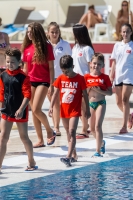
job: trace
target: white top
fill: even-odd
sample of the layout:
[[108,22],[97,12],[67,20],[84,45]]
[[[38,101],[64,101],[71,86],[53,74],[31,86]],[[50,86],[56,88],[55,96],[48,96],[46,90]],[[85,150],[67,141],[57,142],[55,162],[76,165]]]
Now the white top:
[[55,77],[56,78],[62,74],[62,72],[60,68],[60,58],[64,55],[71,55],[72,53],[72,51],[69,43],[68,42],[61,39],[60,40],[56,45],[56,46],[53,47],[53,51],[55,59],[54,61]]
[[116,64],[115,79],[115,84],[120,84],[122,82],[128,84],[133,84],[133,41],[128,42],[130,43],[124,43],[123,41],[121,42],[117,42],[114,46],[113,51],[111,57],[111,59],[115,59],[116,60]]
[[94,52],[92,48],[88,46],[81,46],[78,44],[74,45],[74,46],[72,50],[72,55],[74,63],[74,70],[75,72],[81,74],[79,75],[85,76],[83,75],[89,73],[89,67],[88,63],[91,62],[92,57],[94,54]]

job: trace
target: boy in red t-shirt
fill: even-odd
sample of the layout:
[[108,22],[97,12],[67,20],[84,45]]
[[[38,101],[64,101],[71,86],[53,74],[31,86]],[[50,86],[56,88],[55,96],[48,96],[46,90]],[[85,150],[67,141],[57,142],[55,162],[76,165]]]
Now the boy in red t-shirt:
[[60,115],[62,119],[63,125],[67,133],[68,143],[68,153],[66,157],[67,158],[61,158],[60,160],[67,166],[71,166],[71,162],[73,162],[77,161],[76,156],[77,158],[75,146],[76,144],[76,131],[78,123],[79,117],[80,115],[81,117],[81,106],[82,94],[83,96],[85,101],[86,107],[86,118],[90,118],[90,111],[88,101],[88,97],[86,89],[86,85],[85,82],[84,77],[78,74],[73,71],[73,60],[71,56],[67,55],[61,57],[60,62],[60,67],[63,73],[63,74],[59,76],[53,84],[55,88],[54,90],[54,94],[53,94],[49,111],[49,116],[52,116],[53,111],[53,107],[56,99],[60,92],[60,100],[61,104],[60,106],[61,108]]
[[89,101],[91,116],[89,120],[90,130],[93,135],[96,139],[96,153],[92,156],[95,157],[102,157],[101,153],[104,154],[105,152],[105,142],[103,139],[102,125],[106,109],[106,103],[105,96],[108,95],[112,95],[112,85],[111,83],[108,75],[101,73],[101,68],[105,67],[104,66],[104,56],[100,53],[95,53],[92,58],[90,65],[90,74],[87,74],[83,77],[85,77],[86,84],[88,89]]

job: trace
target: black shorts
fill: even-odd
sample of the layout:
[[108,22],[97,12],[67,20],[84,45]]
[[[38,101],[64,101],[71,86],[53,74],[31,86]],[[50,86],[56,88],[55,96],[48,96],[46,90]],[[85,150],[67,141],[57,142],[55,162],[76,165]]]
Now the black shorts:
[[130,84],[126,83],[120,82],[122,83],[116,84],[114,85],[117,86],[121,86],[126,85],[133,86],[133,84],[128,83]]
[[35,87],[35,88],[41,85],[48,87],[50,86],[50,83],[44,82],[31,82],[31,86]]

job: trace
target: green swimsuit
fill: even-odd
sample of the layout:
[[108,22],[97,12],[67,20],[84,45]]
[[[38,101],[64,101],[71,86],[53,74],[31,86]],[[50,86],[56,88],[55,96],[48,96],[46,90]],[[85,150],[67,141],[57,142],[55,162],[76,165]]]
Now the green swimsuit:
[[99,105],[105,104],[106,106],[106,100],[100,100],[102,101],[94,102],[89,102],[89,106],[92,107],[95,111],[97,109]]

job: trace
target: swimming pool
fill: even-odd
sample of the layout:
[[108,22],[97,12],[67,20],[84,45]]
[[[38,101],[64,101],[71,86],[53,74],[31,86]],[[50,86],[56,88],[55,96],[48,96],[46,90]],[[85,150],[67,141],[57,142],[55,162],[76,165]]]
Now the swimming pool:
[[0,200],[15,200],[13,199],[20,200],[18,199],[25,200],[41,199],[56,200],[118,200],[116,199],[123,200],[133,200],[133,156],[126,156],[117,159],[99,163],[80,168],[70,170],[62,172],[56,174],[30,180],[19,183],[6,186],[0,188]]

